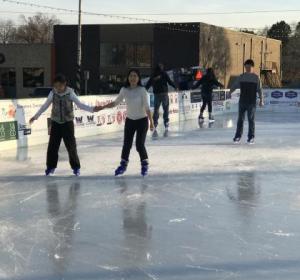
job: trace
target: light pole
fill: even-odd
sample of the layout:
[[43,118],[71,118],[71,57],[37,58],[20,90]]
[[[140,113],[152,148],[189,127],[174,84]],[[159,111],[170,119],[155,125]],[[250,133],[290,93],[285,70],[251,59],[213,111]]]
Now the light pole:
[[82,60],[81,53],[81,28],[81,0],[79,0],[78,17],[78,27],[77,34],[78,32],[77,45],[77,62],[76,81],[76,88],[77,94],[80,94],[81,86],[81,64]]

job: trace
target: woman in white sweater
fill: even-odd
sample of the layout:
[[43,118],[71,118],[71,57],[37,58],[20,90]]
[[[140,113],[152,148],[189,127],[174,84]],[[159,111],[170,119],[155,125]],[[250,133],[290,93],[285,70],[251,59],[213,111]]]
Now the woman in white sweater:
[[150,130],[153,131],[154,127],[152,116],[150,109],[148,94],[145,88],[141,84],[141,77],[139,71],[135,69],[131,69],[128,73],[126,85],[121,89],[119,94],[114,101],[104,106],[96,106],[96,112],[108,108],[112,108],[118,105],[124,100],[127,106],[127,117],[125,122],[124,141],[120,165],[115,171],[115,176],[121,175],[126,171],[129,159],[130,150],[131,150],[135,133],[136,133],[136,148],[140,156],[141,164],[141,175],[146,176],[148,172],[148,168],[149,164],[147,151],[145,147],[145,142],[147,133],[149,126],[149,120],[150,122]]

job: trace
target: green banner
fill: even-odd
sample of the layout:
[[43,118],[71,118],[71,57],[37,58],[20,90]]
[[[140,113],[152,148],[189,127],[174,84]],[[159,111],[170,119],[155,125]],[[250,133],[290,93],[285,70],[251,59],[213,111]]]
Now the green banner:
[[14,121],[10,122],[0,122],[0,142],[5,141],[15,140],[18,139],[18,126],[17,121]]

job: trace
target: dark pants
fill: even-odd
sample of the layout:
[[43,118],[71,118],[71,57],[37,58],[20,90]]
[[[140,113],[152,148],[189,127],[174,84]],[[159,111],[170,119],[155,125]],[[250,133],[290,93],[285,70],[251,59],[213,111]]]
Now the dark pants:
[[47,155],[47,168],[56,168],[58,160],[58,153],[61,141],[63,139],[65,145],[68,152],[70,165],[71,165],[72,169],[80,168],[80,163],[77,152],[76,141],[74,134],[74,125],[73,121],[68,122],[61,124],[52,121],[51,124],[50,138],[48,146]]
[[162,104],[163,109],[163,113],[164,125],[167,126],[169,122],[169,98],[168,93],[162,93],[160,94],[154,94],[154,113],[153,115],[154,125],[156,128],[158,124],[159,114],[159,109]]
[[240,102],[239,107],[239,114],[238,118],[236,135],[235,137],[239,138],[242,136],[243,132],[243,127],[245,118],[245,114],[247,111],[248,123],[249,123],[248,138],[256,137],[255,136],[255,120],[256,104],[241,104]]
[[134,136],[136,132],[136,148],[140,156],[141,161],[147,159],[148,159],[147,151],[146,150],[145,146],[145,142],[149,124],[148,123],[148,117],[136,120],[132,120],[127,118],[125,124],[124,138],[124,142],[122,152],[122,159],[128,161],[129,159],[130,151],[132,147]]
[[202,94],[202,99],[203,101],[202,106],[200,112],[202,115],[204,111],[207,105],[208,105],[208,109],[209,113],[212,113],[212,94]]

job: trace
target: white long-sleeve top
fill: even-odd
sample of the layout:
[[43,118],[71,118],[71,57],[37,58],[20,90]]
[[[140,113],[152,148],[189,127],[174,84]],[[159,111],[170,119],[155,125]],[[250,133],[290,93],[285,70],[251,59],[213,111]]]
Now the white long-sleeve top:
[[[94,108],[94,107],[89,106],[81,102],[77,96],[72,88],[67,87],[65,92],[64,93],[60,93],[60,95],[63,95],[70,94],[70,100],[74,102],[81,110],[84,110],[92,113]],[[49,107],[52,104],[54,92],[54,88],[49,94],[46,101],[45,102],[37,112],[34,116],[35,119],[38,119],[42,113],[44,113]]]
[[139,86],[135,88],[125,87],[121,89],[119,94],[115,100],[114,103],[116,105],[120,104],[124,99],[127,107],[127,117],[132,120],[136,120],[141,119],[147,117],[147,110],[150,110],[149,98],[147,90],[143,87]]

